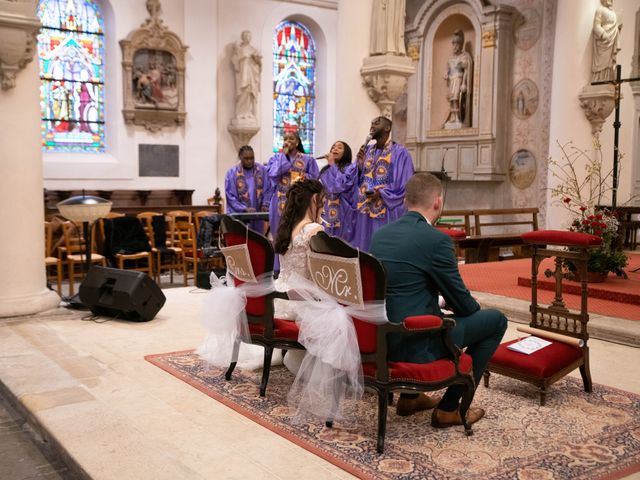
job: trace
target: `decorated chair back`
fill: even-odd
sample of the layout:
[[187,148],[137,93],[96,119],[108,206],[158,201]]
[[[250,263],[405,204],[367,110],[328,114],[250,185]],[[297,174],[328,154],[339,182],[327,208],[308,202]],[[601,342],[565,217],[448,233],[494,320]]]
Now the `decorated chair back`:
[[[221,220],[220,230],[221,234],[221,249],[227,263],[227,269],[234,278],[235,285],[238,286],[246,282],[255,282],[255,279],[266,273],[273,271],[274,253],[271,243],[267,238],[250,229],[243,223],[225,214]],[[266,297],[247,297],[246,313],[250,316],[260,317],[265,316],[272,307],[272,302],[267,302]]]
[[[382,265],[375,257],[355,249],[339,238],[331,236],[324,232],[320,232],[311,238],[310,243],[309,264],[311,276],[316,285],[337,300],[340,304],[358,306],[367,302],[384,300],[385,288],[385,274]],[[377,332],[378,328],[375,324],[360,320],[354,315],[353,319],[361,354],[374,354],[377,349]]]

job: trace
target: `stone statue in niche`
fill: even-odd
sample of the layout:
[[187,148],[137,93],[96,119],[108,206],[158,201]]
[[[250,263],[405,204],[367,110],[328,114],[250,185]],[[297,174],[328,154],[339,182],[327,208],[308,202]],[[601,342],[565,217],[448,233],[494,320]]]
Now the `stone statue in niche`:
[[447,61],[447,70],[444,78],[448,85],[447,99],[449,106],[449,112],[443,128],[448,129],[456,129],[470,126],[471,87],[472,83],[471,80],[473,64],[473,60],[470,54],[464,50],[464,33],[460,30],[456,30],[453,35],[452,42],[453,52]]
[[405,56],[406,54],[404,36],[405,26],[406,0],[374,0],[373,5],[370,44],[370,56],[390,54]]
[[601,0],[601,4],[597,9],[594,17],[593,26],[593,47],[592,70],[591,81],[604,81],[613,79],[617,53],[620,49],[619,45],[620,31],[622,27],[622,23],[618,23],[617,15],[613,9],[613,0]]
[[241,33],[241,42],[235,43],[233,54],[231,60],[234,69],[236,85],[235,108],[235,119],[248,119],[255,120],[257,112],[256,109],[258,95],[260,91],[260,77],[262,62],[262,56],[251,44],[251,32],[246,30]]

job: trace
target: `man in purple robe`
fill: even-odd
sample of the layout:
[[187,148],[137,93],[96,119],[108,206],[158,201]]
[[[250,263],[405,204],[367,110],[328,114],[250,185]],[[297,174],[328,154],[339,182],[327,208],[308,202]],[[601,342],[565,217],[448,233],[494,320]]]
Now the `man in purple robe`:
[[362,146],[357,156],[357,162],[359,171],[358,188],[355,194],[355,229],[352,244],[361,250],[368,251],[371,238],[374,232],[379,228],[397,219],[404,214],[406,210],[404,206],[405,185],[414,172],[413,160],[405,147],[392,141],[390,137],[392,122],[385,117],[380,116],[371,121],[370,137],[376,144]]
[[[227,213],[264,212],[268,211],[269,206],[268,197],[264,195],[265,179],[265,168],[261,165],[255,163],[255,156],[252,147],[248,145],[240,147],[239,154],[240,163],[228,170],[225,179],[225,191],[227,206]],[[264,233],[264,223],[260,220],[253,220],[248,224],[250,228],[260,233]]]

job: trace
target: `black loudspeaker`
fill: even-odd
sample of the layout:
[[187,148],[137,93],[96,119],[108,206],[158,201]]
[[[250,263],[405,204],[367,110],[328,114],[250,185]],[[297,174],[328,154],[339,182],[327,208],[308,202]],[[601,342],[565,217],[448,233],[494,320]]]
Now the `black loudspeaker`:
[[152,320],[165,303],[166,299],[163,293],[156,283],[145,273],[104,267],[94,266],[88,272],[79,289],[80,300],[96,315],[113,317],[139,322]]

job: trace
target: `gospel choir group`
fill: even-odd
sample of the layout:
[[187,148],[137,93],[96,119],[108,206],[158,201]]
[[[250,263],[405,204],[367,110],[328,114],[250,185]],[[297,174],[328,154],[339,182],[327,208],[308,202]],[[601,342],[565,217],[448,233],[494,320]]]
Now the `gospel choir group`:
[[[269,211],[269,225],[271,233],[275,237],[286,200],[287,192],[292,184],[302,179],[320,179],[325,191],[321,219],[327,233],[339,237],[363,251],[368,251],[372,235],[379,227],[397,219],[406,211],[403,204],[406,183],[414,172],[412,159],[405,147],[390,140],[391,121],[384,117],[377,117],[371,123],[369,145],[363,145],[353,160],[352,150],[346,142],[336,140],[326,157],[328,164],[320,171],[314,157],[305,154],[299,136],[295,133],[284,134],[282,151],[272,156],[266,166],[256,163],[253,149],[249,146],[241,147],[239,153],[240,162],[226,173],[225,188],[228,213]],[[264,231],[260,221],[253,221],[250,227],[260,232]]]

